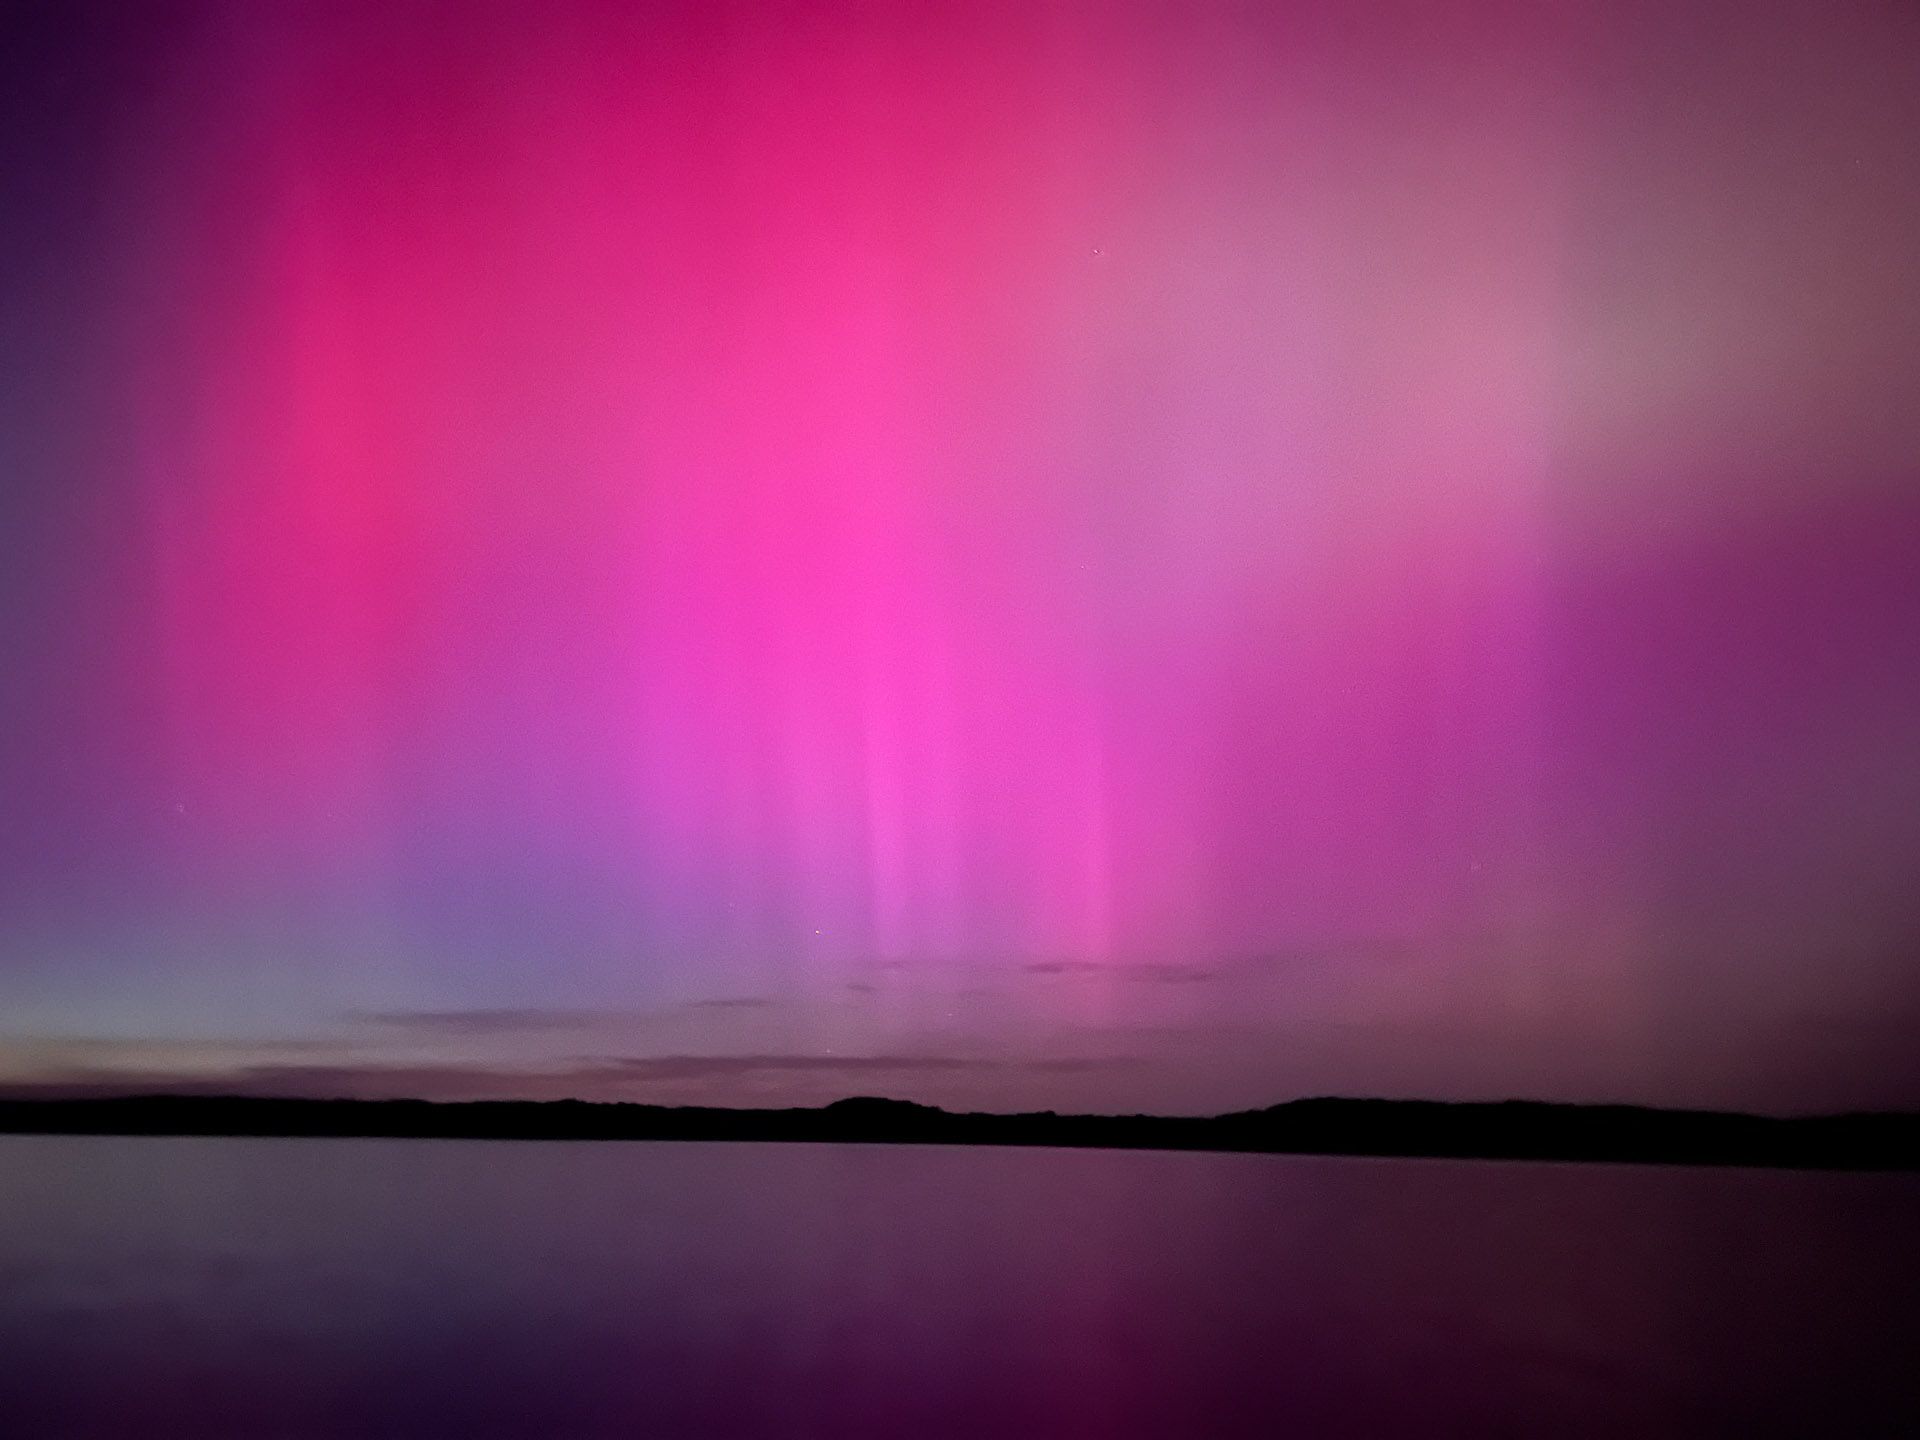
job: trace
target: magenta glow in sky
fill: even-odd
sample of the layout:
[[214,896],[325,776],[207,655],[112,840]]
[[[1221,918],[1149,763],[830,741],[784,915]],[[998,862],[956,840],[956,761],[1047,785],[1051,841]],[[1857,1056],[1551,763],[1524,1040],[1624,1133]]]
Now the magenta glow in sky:
[[1920,1103],[1920,585],[1919,14],[1903,4],[733,6],[205,3],[36,6],[8,62],[0,415],[0,1078],[294,1091],[807,1101],[872,1091],[984,1108],[1219,1109],[1321,1092],[1644,1100],[1785,1108]]

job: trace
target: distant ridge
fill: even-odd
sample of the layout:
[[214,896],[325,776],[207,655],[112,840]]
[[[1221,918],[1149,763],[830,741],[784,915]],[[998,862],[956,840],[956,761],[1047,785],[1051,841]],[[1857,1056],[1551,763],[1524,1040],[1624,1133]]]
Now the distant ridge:
[[1320,1097],[1212,1117],[957,1113],[906,1101],[857,1096],[812,1109],[740,1109],[562,1101],[325,1100],[161,1094],[106,1098],[0,1098],[0,1133],[316,1137],[390,1137],[522,1140],[634,1140],[966,1144],[1882,1170],[1920,1170],[1920,1114],[1864,1113],[1788,1119],[1722,1112],[1511,1101],[1484,1104]]

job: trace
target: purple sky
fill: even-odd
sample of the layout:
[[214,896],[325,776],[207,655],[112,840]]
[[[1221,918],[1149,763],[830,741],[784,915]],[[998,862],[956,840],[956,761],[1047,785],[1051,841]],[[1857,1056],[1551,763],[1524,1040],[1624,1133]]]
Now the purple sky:
[[1223,1110],[1316,1093],[1619,1100],[1797,1110],[1920,1104],[1920,17],[1911,3],[733,5],[408,0],[27,4],[0,70],[0,1085],[805,1103],[870,1092],[980,1108]]

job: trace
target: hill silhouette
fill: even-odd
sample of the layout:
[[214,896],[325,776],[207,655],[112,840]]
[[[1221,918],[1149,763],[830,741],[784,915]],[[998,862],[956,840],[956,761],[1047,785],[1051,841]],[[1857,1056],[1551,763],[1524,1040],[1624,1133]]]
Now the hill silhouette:
[[1884,1170],[1920,1170],[1920,1114],[1878,1112],[1784,1119],[1726,1112],[1515,1101],[1481,1103],[1315,1098],[1211,1117],[964,1113],[880,1097],[850,1097],[819,1108],[743,1109],[579,1101],[504,1101],[342,1100],[151,1094],[109,1098],[0,1098],[0,1133],[180,1135],[965,1144]]

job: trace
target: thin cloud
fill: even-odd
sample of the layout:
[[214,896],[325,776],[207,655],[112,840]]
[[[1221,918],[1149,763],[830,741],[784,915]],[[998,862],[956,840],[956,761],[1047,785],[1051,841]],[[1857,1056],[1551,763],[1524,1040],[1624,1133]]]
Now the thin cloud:
[[1103,1057],[1060,1057],[1024,1062],[1021,1068],[1038,1073],[1083,1073],[1119,1068],[1132,1068],[1150,1063],[1144,1056],[1118,1055]]
[[1052,976],[1088,976],[1155,984],[1185,984],[1209,982],[1219,978],[1219,971],[1194,966],[1151,962],[1106,964],[1098,962],[1057,960],[1032,962],[1021,967],[1025,973]]
[[861,1074],[879,1071],[907,1072],[992,1070],[1006,1068],[1006,1062],[962,1057],[892,1055],[852,1056],[801,1054],[750,1054],[746,1055],[634,1057],[616,1061],[602,1074],[632,1079],[659,1080],[703,1079],[765,1073],[836,1073]]
[[772,998],[755,996],[743,996],[741,997],[721,997],[701,999],[690,1002],[688,1008],[703,1009],[761,1009],[770,1008],[776,1003]]
[[514,1094],[516,1084],[550,1077],[457,1066],[340,1065],[251,1065],[224,1071],[190,1072],[83,1067],[0,1088],[0,1096],[11,1099],[60,1098],[108,1098],[133,1095],[238,1096],[265,1098],[367,1099],[409,1098],[438,1099]]
[[780,1075],[863,1078],[878,1074],[1066,1073],[1142,1063],[1137,1057],[1063,1057],[1015,1060],[937,1055],[834,1055],[769,1053],[739,1055],[626,1057],[582,1062],[558,1069],[521,1069],[463,1065],[264,1064],[194,1072],[129,1068],[77,1067],[0,1085],[0,1099],[101,1098],[135,1095],[226,1096],[329,1099],[541,1099],[618,1097],[632,1088]]
[[358,1023],[427,1034],[486,1035],[577,1030],[597,1027],[619,1017],[618,1013],[590,1009],[530,1008],[352,1011],[348,1018]]

